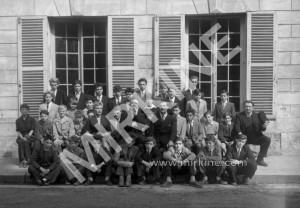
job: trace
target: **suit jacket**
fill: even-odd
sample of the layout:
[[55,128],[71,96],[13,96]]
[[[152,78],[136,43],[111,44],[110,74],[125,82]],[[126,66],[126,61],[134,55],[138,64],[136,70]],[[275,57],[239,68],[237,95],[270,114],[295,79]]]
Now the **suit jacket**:
[[148,154],[145,147],[144,148],[139,150],[135,157],[136,162],[140,165],[143,160],[147,162],[154,161],[160,161],[162,159],[162,155],[160,151],[159,151],[157,147],[153,147],[151,151],[150,150],[150,154]]
[[49,110],[47,109],[47,105],[48,104],[44,103],[42,104],[41,104],[39,108],[39,113],[38,118],[40,121],[40,114],[41,110],[47,110],[49,113],[49,117],[47,118],[51,121],[56,118],[59,117],[58,111],[58,107],[60,107],[54,103],[51,103],[50,106]]
[[53,135],[55,139],[60,139],[64,138],[67,139],[74,135],[75,135],[75,131],[74,124],[72,119],[66,116],[65,117],[61,119],[62,118],[57,118],[53,120]]
[[213,115],[216,121],[220,123],[221,122],[225,121],[226,120],[222,117],[226,114],[224,113],[230,113],[234,119],[236,112],[235,113],[235,108],[234,104],[228,101],[227,102],[224,109],[223,110],[222,102],[219,102],[215,104],[215,109],[214,107]]
[[240,132],[248,136],[248,140],[254,140],[258,137],[263,135],[261,131],[263,131],[265,130],[259,120],[258,114],[256,112],[252,112],[251,118],[248,118],[245,112],[242,112],[236,115],[235,127],[234,125],[235,133],[237,134]]
[[[96,134],[98,131],[96,127],[94,125],[98,123],[98,121],[95,115],[87,119],[84,127],[82,131],[82,134],[89,132],[91,134]],[[111,132],[111,126],[109,121],[108,120],[105,116],[101,115],[100,122],[101,125],[105,128],[107,132]],[[102,138],[102,136],[98,135],[93,137],[98,140]],[[106,132],[102,132],[100,133],[104,133]]]
[[177,137],[179,137],[183,139],[184,139],[186,135],[186,131],[187,127],[186,120],[185,118],[179,115],[177,119]]
[[[110,98],[111,105],[111,109],[112,109],[116,106],[117,106],[116,100],[115,97],[111,97],[113,98]],[[119,103],[119,105],[124,104],[126,103],[127,99],[125,97],[121,96],[121,103]]]
[[110,98],[106,96],[102,95],[102,99],[100,100],[97,99],[97,96],[95,96],[95,98],[98,102],[99,101],[103,103],[103,105],[102,115],[106,116],[112,109],[113,107],[113,105]]
[[186,110],[186,106],[188,101],[193,100],[193,96],[190,91],[189,89],[183,92],[184,97],[183,102],[183,107],[182,111],[185,112]]
[[[82,92],[81,91],[80,96],[78,102],[77,108],[78,110],[82,110],[86,107],[86,103],[85,105],[87,95]],[[70,94],[67,98],[67,101],[68,105],[69,105],[71,97],[75,97],[77,96],[73,93],[74,94]]]
[[197,143],[201,142],[204,136],[203,128],[201,123],[196,117],[193,122],[193,127],[192,132],[193,132],[191,136],[189,130],[189,124],[186,120],[186,136],[188,139],[192,139],[195,143]]
[[37,169],[39,169],[41,167],[45,168],[49,168],[50,171],[52,171],[58,167],[59,163],[58,150],[53,147],[54,146],[50,147],[49,151],[45,151],[43,145],[35,145],[33,152],[30,159],[30,164],[31,164]]
[[207,105],[206,101],[201,99],[200,102],[199,108],[197,105],[195,100],[191,100],[187,102],[186,111],[190,109],[193,109],[195,112],[196,117],[197,115],[199,122],[200,120],[203,116],[204,114],[207,110]]
[[232,122],[228,127],[227,125],[224,121],[223,123],[220,123],[218,135],[219,140],[223,143],[226,142],[224,141],[231,142],[233,140],[233,136],[234,132],[233,133],[234,125]]
[[228,147],[227,150],[225,157],[226,155],[226,160],[236,159],[237,160],[241,160],[250,161],[255,163],[255,158],[252,151],[251,150],[249,146],[250,145],[245,144],[242,148],[240,152],[240,155],[238,156],[237,148],[236,147],[236,143],[234,143],[234,144]]
[[174,141],[175,137],[176,139],[177,131],[177,121],[175,117],[173,116],[167,115],[165,119],[166,120],[162,120],[160,113],[156,116],[158,116],[158,120],[154,123],[154,134],[157,141],[159,141],[164,144],[168,143],[170,141]]
[[57,88],[57,90],[54,103],[58,105],[66,105],[67,107],[67,99],[66,99],[67,97],[65,92],[59,88]]
[[163,153],[163,159],[168,160],[166,161],[171,161],[175,159],[178,160],[183,161],[185,160],[192,161],[196,158],[195,154],[188,149],[189,148],[183,147],[181,152],[182,153],[178,154],[173,146],[171,146],[167,151]]
[[35,132],[34,130],[34,135],[37,140],[42,140],[47,134],[53,136],[53,126],[52,122],[49,119],[45,122],[44,122],[41,120],[40,120],[37,122],[36,123]]
[[116,153],[115,152],[114,159],[116,162],[119,161],[124,161],[133,162],[136,155],[139,149],[139,148],[133,145],[130,148],[129,153],[128,150],[129,148],[127,144],[124,144],[120,145],[122,149],[120,152]]
[[[147,92],[147,89],[145,94],[142,98],[140,89],[137,89],[133,95],[134,98],[138,97],[137,96],[141,98],[145,103],[146,99],[152,99],[152,94],[149,92]],[[143,105],[142,107],[144,107]]]
[[185,115],[185,111],[183,109],[183,101],[180,101],[178,97],[175,96],[174,104],[173,102],[172,104],[169,98],[168,98],[162,101],[167,102],[169,109],[168,108],[168,113],[169,115],[173,115],[173,108],[176,104],[179,105],[179,106],[181,110],[181,111],[180,115],[184,117]]

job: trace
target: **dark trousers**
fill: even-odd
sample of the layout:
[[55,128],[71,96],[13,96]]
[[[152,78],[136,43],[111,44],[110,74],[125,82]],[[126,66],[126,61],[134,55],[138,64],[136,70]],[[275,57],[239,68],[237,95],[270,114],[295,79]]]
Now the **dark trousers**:
[[236,175],[243,175],[247,177],[251,178],[253,177],[255,173],[257,168],[257,164],[256,163],[252,161],[248,161],[247,164],[239,165],[235,165],[237,166],[231,165],[227,166],[227,171],[231,180],[234,182],[237,182],[236,177]]
[[[63,173],[62,175],[64,180],[66,179],[70,180],[76,178],[72,172],[65,167],[63,163],[60,163],[60,168],[62,173]],[[79,172],[83,175],[85,174],[85,169],[82,165],[75,163],[73,163],[73,164]]]
[[215,175],[219,177],[221,176],[225,169],[225,163],[224,165],[223,161],[202,161],[199,166],[199,169],[203,176],[211,175]]
[[[107,163],[103,166],[102,165],[101,172],[102,172],[103,168],[105,172],[105,176],[109,176],[109,178],[112,174],[112,162],[110,161]],[[88,178],[91,177],[93,177],[93,172],[90,170],[86,168],[85,169],[85,173]],[[97,173],[96,171],[95,174]]]
[[16,141],[18,145],[18,152],[19,158],[19,162],[21,162],[25,160],[25,161],[29,161],[29,160],[31,156],[31,149],[32,141],[29,139],[28,139],[25,141],[19,137],[18,137]]
[[260,145],[260,151],[258,155],[258,157],[266,157],[267,155],[268,149],[270,145],[271,141],[272,140],[268,137],[264,135],[261,136],[254,139],[250,139],[246,142],[249,144],[258,145]]
[[173,177],[171,176],[174,174],[179,174],[177,175],[184,174],[190,174],[192,176],[196,175],[196,167],[193,165],[187,165],[178,167],[178,166],[173,165],[171,166],[168,162],[165,168],[166,177],[167,176]]
[[150,168],[148,174],[146,171],[146,166],[145,166],[142,164],[138,164],[137,167],[138,176],[141,177],[143,177],[147,175],[151,175],[155,178],[153,179],[158,179],[160,178],[160,174],[159,167],[158,165],[153,166]]
[[[43,178],[47,179],[50,183],[54,183],[56,180],[60,172],[60,167],[58,166],[53,170],[50,173]],[[33,176],[35,180],[40,180],[42,179],[41,175],[41,171],[40,170],[35,168],[34,166],[30,165],[28,169],[28,172]],[[50,167],[42,167],[46,169]]]
[[133,173],[133,168],[131,167],[126,168],[128,167],[124,167],[118,166],[117,168],[116,175],[122,176],[126,176],[130,174],[132,175]]

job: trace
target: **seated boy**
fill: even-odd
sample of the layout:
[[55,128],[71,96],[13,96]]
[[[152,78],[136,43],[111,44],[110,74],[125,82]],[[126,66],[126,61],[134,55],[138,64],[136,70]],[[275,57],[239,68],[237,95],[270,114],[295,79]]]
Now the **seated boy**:
[[129,143],[124,143],[120,145],[122,149],[119,153],[115,153],[114,158],[115,161],[117,165],[117,169],[116,174],[119,175],[119,186],[122,187],[124,186],[124,176],[126,179],[125,186],[128,187],[130,187],[132,183],[131,182],[131,177],[133,173],[133,169],[134,161],[135,156],[138,151],[138,147],[134,146],[135,141],[135,137],[132,137],[132,142],[128,144]]
[[83,111],[81,110],[76,110],[74,114],[75,115],[74,124],[75,133],[77,136],[81,136],[82,135],[81,133],[83,128],[85,124],[84,120],[85,121],[83,114]]
[[34,130],[34,135],[36,139],[34,146],[35,145],[39,145],[43,143],[44,138],[47,134],[49,135],[53,135],[53,123],[48,119],[49,113],[47,110],[41,110],[40,114],[41,120],[40,120],[37,122],[36,123],[35,132]]
[[149,183],[159,184],[160,173],[158,164],[154,164],[154,162],[159,162],[162,158],[162,156],[160,152],[157,147],[155,147],[156,143],[155,139],[152,137],[147,137],[146,139],[144,148],[140,149],[136,155],[135,160],[137,164],[138,175],[141,179],[140,183],[138,184],[142,185],[146,184],[146,180]]
[[184,147],[182,138],[176,138],[174,142],[176,144],[173,146],[175,147],[171,146],[168,151],[164,152],[163,157],[167,162],[166,165],[165,169],[167,178],[166,182],[161,186],[163,187],[167,187],[172,186],[172,174],[181,173],[189,173],[190,175],[190,185],[198,188],[202,188],[202,185],[197,182],[196,183],[195,176],[196,172],[194,164],[195,157],[196,157],[194,153],[189,150],[188,148]]
[[51,135],[47,135],[44,137],[44,141],[42,145],[36,146],[35,147],[33,151],[30,163],[31,164],[28,169],[28,172],[32,175],[39,186],[44,185],[48,185],[53,184],[56,180],[56,179],[60,172],[59,163],[58,153],[57,151],[53,146],[53,138]]
[[[64,149],[64,153],[66,151],[68,151],[77,156],[80,158],[84,159],[85,158],[85,154],[84,150],[78,147],[79,143],[81,139],[79,136],[75,135],[73,135],[68,139],[69,141],[69,145]],[[68,164],[64,164],[62,161],[61,166],[65,174],[67,177],[66,185],[70,185],[72,184],[75,186],[81,185],[81,183],[77,180],[75,176],[67,167]],[[70,162],[75,166],[77,170],[75,170],[79,172],[83,175],[85,171],[85,168],[77,162],[75,160]]]
[[62,147],[64,147],[68,145],[68,138],[74,135],[75,135],[75,133],[74,124],[72,119],[66,116],[66,113],[67,107],[63,105],[62,105],[58,107],[59,114],[59,118],[55,118],[53,121],[53,133],[55,141],[54,142],[55,147],[60,151],[61,151]]
[[179,137],[183,139],[185,139],[186,134],[186,130],[187,126],[186,119],[180,115],[181,111],[180,107],[179,105],[175,105],[172,110],[173,111],[173,115],[176,117],[177,121],[177,137]]
[[186,130],[186,134],[184,142],[186,147],[193,151],[194,153],[198,154],[202,146],[205,146],[205,141],[203,140],[204,136],[203,133],[203,129],[202,125],[194,114],[194,111],[191,109],[186,112],[186,126],[187,126]]
[[217,183],[222,183],[221,179],[221,175],[223,174],[225,167],[223,161],[222,162],[221,150],[219,147],[215,146],[215,137],[212,135],[208,135],[205,139],[206,146],[202,148],[200,152],[197,156],[197,162],[199,158],[200,165],[199,168],[203,176],[203,183],[206,184],[208,183],[208,175],[216,175],[216,179]]
[[215,141],[217,146],[221,147],[221,143],[219,139],[218,140],[219,123],[214,121],[213,119],[212,112],[209,110],[204,113],[205,122],[204,120],[202,127],[204,127],[203,128],[202,132],[204,133],[204,137],[206,137],[208,135],[213,135],[215,137]]
[[226,154],[226,158],[227,162],[226,163],[230,165],[228,166],[227,167],[227,171],[232,182],[232,185],[237,185],[237,182],[236,175],[244,175],[243,182],[244,186],[249,184],[249,178],[251,179],[254,175],[256,171],[257,167],[257,165],[255,161],[255,158],[249,146],[246,144],[247,140],[247,136],[242,134],[240,134],[235,137],[235,141],[232,145],[228,147]]
[[78,99],[76,97],[72,97],[71,99],[70,97],[70,101],[69,106],[71,107],[67,110],[67,114],[66,115],[74,121],[75,119],[75,111],[76,113],[78,103]]
[[221,143],[222,150],[226,153],[226,146],[229,146],[233,144],[233,137],[232,139],[234,125],[232,121],[232,115],[229,113],[225,113],[224,116],[224,122],[220,123],[219,127],[218,136]]
[[86,106],[85,110],[84,108],[83,110],[83,114],[86,119],[88,118],[87,111],[92,110],[93,110],[94,105],[94,101],[95,101],[94,97],[88,95],[87,97],[86,95],[86,102],[85,100]]

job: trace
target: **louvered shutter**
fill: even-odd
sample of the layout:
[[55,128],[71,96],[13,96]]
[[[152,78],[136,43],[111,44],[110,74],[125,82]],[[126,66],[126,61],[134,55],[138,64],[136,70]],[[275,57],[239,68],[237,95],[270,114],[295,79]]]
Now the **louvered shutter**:
[[256,111],[264,111],[268,115],[273,115],[273,105],[274,73],[273,73],[275,65],[274,61],[275,29],[274,31],[275,19],[273,13],[248,13],[248,56],[250,60],[248,63],[248,69],[250,69],[250,82],[251,100],[254,102]]
[[160,16],[155,18],[155,60],[156,88],[158,94],[158,87],[160,83],[164,83],[171,87],[177,88],[177,92],[180,92],[185,79],[184,76],[185,72],[181,70],[183,70],[183,47],[184,20],[184,16]]
[[135,76],[134,76],[137,65],[137,60],[136,56],[137,52],[136,35],[136,22],[134,17],[108,17],[108,35],[109,39],[108,44],[108,59],[109,81],[110,79],[109,88],[109,94],[111,97],[112,93],[113,86],[118,85],[122,86],[123,92],[128,87],[134,88],[135,80]]
[[21,86],[20,103],[27,103],[30,108],[30,114],[37,118],[39,105],[40,105],[42,100],[44,89],[44,61],[45,56],[44,51],[46,35],[45,28],[45,18],[19,18],[19,65],[20,79],[19,81]]

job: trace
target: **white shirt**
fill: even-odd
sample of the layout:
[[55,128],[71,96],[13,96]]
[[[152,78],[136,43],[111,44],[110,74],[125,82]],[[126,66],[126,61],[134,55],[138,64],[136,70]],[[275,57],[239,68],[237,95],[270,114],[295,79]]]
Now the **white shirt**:
[[81,92],[76,93],[75,91],[75,95],[78,100],[80,99],[80,96]]
[[96,117],[99,124],[101,124],[101,116],[97,117]]
[[167,116],[167,114],[166,112],[163,116],[161,113],[161,116],[162,120],[165,120]]
[[97,96],[97,100],[101,102],[102,102],[102,94],[101,96]]

